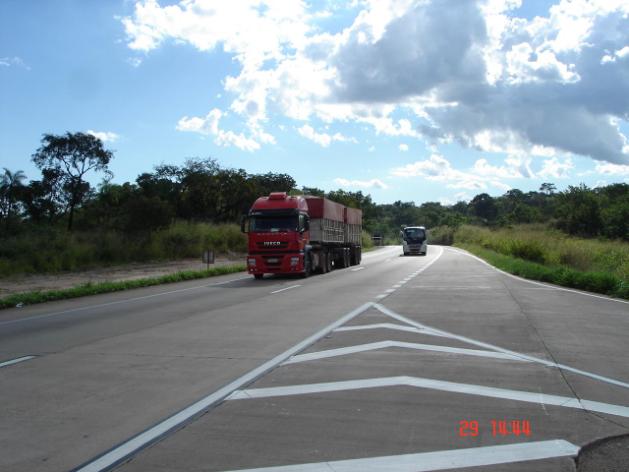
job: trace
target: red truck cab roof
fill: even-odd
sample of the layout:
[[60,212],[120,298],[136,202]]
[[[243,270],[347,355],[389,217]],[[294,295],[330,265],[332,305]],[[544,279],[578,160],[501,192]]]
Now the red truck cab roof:
[[259,197],[254,203],[251,208],[251,211],[278,210],[289,210],[293,209],[308,212],[308,206],[306,200],[301,196],[288,196],[286,192],[273,192],[267,197]]

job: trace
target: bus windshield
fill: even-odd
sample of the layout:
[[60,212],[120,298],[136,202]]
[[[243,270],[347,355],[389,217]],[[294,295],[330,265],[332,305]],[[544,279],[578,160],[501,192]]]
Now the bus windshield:
[[419,239],[425,239],[425,233],[423,229],[419,228],[408,228],[404,229],[404,235],[405,235],[406,239],[410,239],[414,240]]

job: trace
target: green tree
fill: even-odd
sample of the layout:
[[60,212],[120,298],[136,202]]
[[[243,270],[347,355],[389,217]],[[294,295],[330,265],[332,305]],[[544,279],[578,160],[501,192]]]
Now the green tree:
[[12,173],[8,168],[4,168],[4,172],[0,178],[0,214],[3,219],[5,219],[5,228],[8,229],[12,218],[17,210],[19,190],[23,187],[22,181],[27,178],[23,171],[19,170]]
[[573,186],[569,186],[567,190],[558,195],[559,199],[557,211],[558,220],[557,223],[558,227],[571,234],[583,236],[595,236],[601,233],[602,226],[602,222],[599,203],[597,196],[593,191],[583,184],[577,187]]
[[83,132],[72,133],[68,132],[64,135],[45,134],[42,139],[42,146],[33,154],[32,159],[36,166],[43,171],[53,169],[57,171],[62,178],[63,182],[62,188],[67,195],[69,216],[68,221],[68,230],[72,231],[75,210],[82,202],[88,193],[89,185],[85,180],[85,176],[90,172],[104,172],[108,179],[113,176],[108,166],[114,154],[110,151],[105,149],[101,140],[94,136]]

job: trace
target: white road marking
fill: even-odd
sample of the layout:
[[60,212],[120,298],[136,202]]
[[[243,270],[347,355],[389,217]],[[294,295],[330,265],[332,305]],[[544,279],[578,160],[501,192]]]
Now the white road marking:
[[501,347],[455,334],[419,323],[409,319],[375,302],[372,306],[385,314],[397,320],[420,329],[426,329],[452,339],[456,339],[463,342],[499,352],[507,354],[515,355],[524,359],[550,367],[554,367],[565,370],[601,381],[623,387],[629,388],[629,383],[596,374],[591,372],[585,371],[561,364],[509,350]]
[[392,288],[397,289],[401,287],[402,286],[402,282],[399,283],[394,285],[393,284]]
[[154,442],[161,436],[221,401],[237,389],[253,381],[268,372],[293,355],[319,340],[333,330],[349,321],[371,307],[373,303],[366,303],[359,307],[282,353],[216,391],[199,400],[193,404],[164,420],[156,425],[133,437],[100,456],[76,468],[73,472],[99,472],[120,463],[138,450]]
[[395,289],[389,289],[385,290],[385,293],[392,293],[396,291]]
[[25,356],[0,363],[0,368],[16,364],[22,362],[27,361],[36,357],[37,356],[31,355],[27,356]]
[[287,287],[277,290],[271,292],[269,293],[273,294],[281,292],[295,288],[299,287],[302,285],[298,284],[296,285],[295,285]]
[[562,457],[575,457],[579,451],[579,447],[565,440],[556,439],[552,440],[529,442],[514,444],[456,449],[419,453],[324,462],[239,470],[238,472],[390,472],[425,472],[449,469],[502,464]]
[[481,290],[494,289],[494,287],[486,286],[435,286],[419,285],[415,285],[412,288],[432,290],[441,290],[445,291],[454,290]]
[[344,391],[373,388],[404,386],[502,399],[512,400],[530,403],[550,405],[604,413],[629,418],[629,407],[625,406],[556,395],[491,387],[481,385],[452,382],[434,379],[408,376],[398,376],[394,377],[376,378],[313,384],[292,385],[288,386],[239,390],[232,393],[226,400],[232,400],[253,399]]
[[365,269],[365,268],[366,267],[363,266],[356,268],[350,270],[354,272],[356,271],[359,271]]
[[377,299],[381,299],[386,297],[387,296],[389,295],[387,294],[380,294],[375,297]]
[[382,329],[386,329],[404,331],[443,337],[441,334],[434,333],[429,330],[425,329],[420,329],[415,327],[409,326],[390,323],[376,323],[378,324],[359,325],[345,326],[334,329],[335,332],[352,331],[359,330]]
[[22,318],[0,322],[0,326],[25,322],[71,313],[97,308],[115,305],[130,302],[147,299],[170,294],[177,293],[220,285],[240,280],[248,279],[251,277],[247,276],[216,283],[208,284],[163,292],[149,295],[131,298],[99,304],[80,307],[46,314],[38,315]]
[[467,349],[438,345],[434,345],[387,340],[378,342],[356,345],[298,355],[292,357],[283,363],[283,365],[291,364],[357,353],[393,347],[418,350],[423,350],[449,353],[465,355],[498,359],[529,362],[529,361],[516,356],[501,353],[493,351]]
[[513,278],[517,280],[544,287],[551,289],[575,293],[587,296],[620,303],[629,304],[629,301],[609,297],[601,295],[596,295],[591,293],[573,289],[551,285],[523,278],[504,271],[492,265],[480,258],[474,255],[462,250],[452,248],[448,248],[449,250],[475,259],[506,276]]

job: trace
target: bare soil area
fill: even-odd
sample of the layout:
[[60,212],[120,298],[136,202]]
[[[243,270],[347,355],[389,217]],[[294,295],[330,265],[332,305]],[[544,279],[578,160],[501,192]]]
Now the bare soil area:
[[[95,283],[109,281],[117,281],[130,280],[153,277],[189,270],[203,270],[208,267],[198,259],[184,259],[182,260],[153,263],[135,263],[80,271],[55,274],[31,275],[6,278],[0,278],[0,298],[6,296],[22,292],[60,289],[73,287],[90,282]],[[245,255],[234,254],[227,256],[217,256],[215,262],[211,267],[241,263],[245,263]]]

